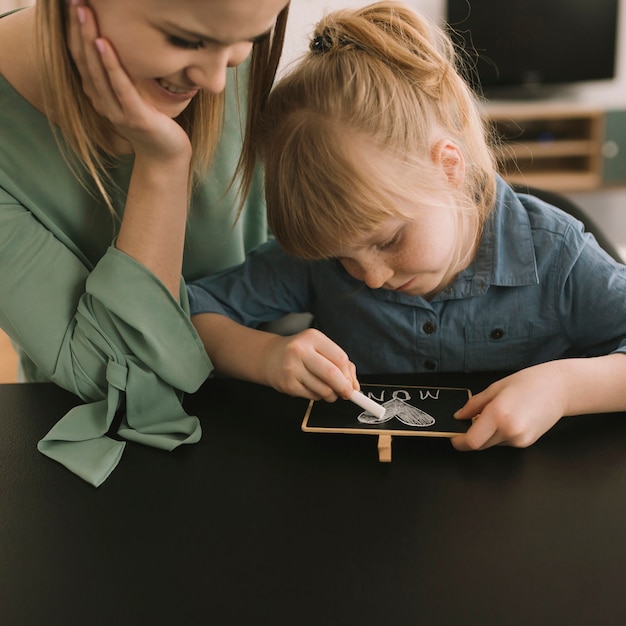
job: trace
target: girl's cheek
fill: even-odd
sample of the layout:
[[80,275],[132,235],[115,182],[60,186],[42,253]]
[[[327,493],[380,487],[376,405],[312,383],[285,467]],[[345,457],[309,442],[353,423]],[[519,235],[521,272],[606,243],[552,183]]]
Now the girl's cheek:
[[358,264],[348,259],[341,259],[341,263],[344,268],[349,275],[358,280],[362,280],[362,273],[359,269]]

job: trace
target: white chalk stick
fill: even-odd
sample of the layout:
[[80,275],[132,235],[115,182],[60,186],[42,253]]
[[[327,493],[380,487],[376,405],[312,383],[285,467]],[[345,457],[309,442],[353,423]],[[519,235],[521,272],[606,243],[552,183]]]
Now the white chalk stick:
[[350,399],[354,403],[368,411],[380,419],[382,419],[386,412],[386,408],[358,391],[354,390]]

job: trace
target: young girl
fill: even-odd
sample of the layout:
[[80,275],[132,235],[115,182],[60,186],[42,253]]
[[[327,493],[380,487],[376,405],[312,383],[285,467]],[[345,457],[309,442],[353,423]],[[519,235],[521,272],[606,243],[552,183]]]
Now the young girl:
[[[198,421],[184,414],[177,390],[194,391],[211,371],[207,356],[189,319],[186,294],[181,282],[243,261],[245,251],[266,240],[265,207],[255,188],[256,117],[271,86],[281,50],[288,0],[183,0],[173,3],[156,0],[38,0],[35,6],[0,18],[0,325],[18,347],[23,379],[52,381],[92,403],[75,409],[39,447],[98,485],[117,462],[123,445],[104,436],[118,407],[127,411],[120,433],[125,437],[166,448],[198,439]],[[242,199],[241,217],[233,228],[238,206],[235,187],[230,186],[239,163]],[[245,74],[229,70],[250,56],[247,119]]]
[[[531,444],[564,415],[625,410],[626,401],[626,268],[614,262],[573,218],[529,195],[518,195],[497,176],[475,99],[456,69],[452,46],[444,33],[399,3],[382,2],[359,10],[340,11],[326,17],[317,27],[308,56],[273,89],[264,120],[264,152],[269,224],[286,253],[273,242],[253,252],[243,266],[190,286],[192,318],[215,366],[222,373],[264,383],[291,394],[331,401],[359,386],[355,373],[520,370],[473,397],[456,415],[462,419],[480,417],[452,443],[459,449],[480,449],[503,443],[521,447]],[[311,311],[317,327],[288,338],[238,325],[254,326],[290,311]]]

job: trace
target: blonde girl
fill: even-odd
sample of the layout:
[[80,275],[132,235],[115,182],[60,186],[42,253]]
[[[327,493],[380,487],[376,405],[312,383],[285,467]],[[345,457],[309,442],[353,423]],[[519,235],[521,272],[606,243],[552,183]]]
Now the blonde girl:
[[[364,8],[331,13],[316,28],[308,55],[273,89],[263,121],[263,152],[269,220],[280,246],[273,242],[253,251],[243,265],[189,286],[192,316],[217,371],[263,383],[286,393],[331,401],[359,387],[356,373],[416,372],[441,371],[517,371],[476,395],[456,414],[459,419],[475,418],[467,432],[452,439],[458,450],[482,449],[497,444],[529,446],[564,415],[626,410],[626,268],[612,260],[574,218],[531,196],[516,193],[497,175],[476,100],[457,67],[453,47],[444,32],[400,3],[381,2]],[[260,324],[291,311],[313,312],[315,327],[285,338],[254,329]]]

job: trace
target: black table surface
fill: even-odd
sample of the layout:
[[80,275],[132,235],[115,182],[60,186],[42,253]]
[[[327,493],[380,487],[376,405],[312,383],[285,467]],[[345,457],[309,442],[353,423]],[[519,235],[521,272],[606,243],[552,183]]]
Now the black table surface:
[[[376,436],[304,433],[300,427],[307,403],[252,384],[228,380],[210,380],[185,402],[188,411],[199,416],[203,427],[202,442],[167,452],[129,443],[118,468],[97,490],[36,451],[36,443],[78,399],[48,384],[0,385],[0,623],[4,625],[204,624],[347,625],[479,624],[626,625],[626,414],[567,417],[529,449],[498,447],[479,453],[457,453],[445,438],[395,438],[392,464],[378,463]],[[403,384],[464,386],[480,392],[494,375],[419,375],[376,380]]]

